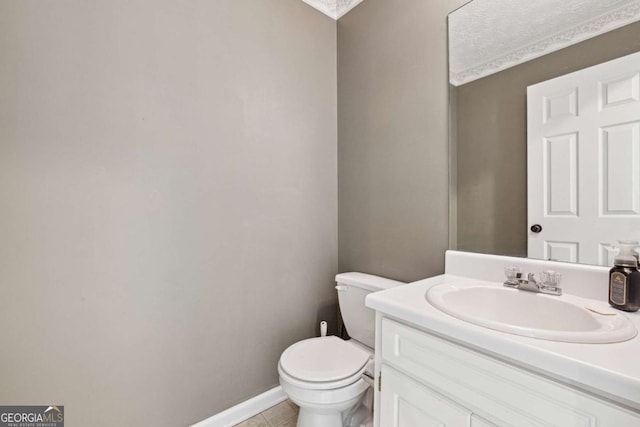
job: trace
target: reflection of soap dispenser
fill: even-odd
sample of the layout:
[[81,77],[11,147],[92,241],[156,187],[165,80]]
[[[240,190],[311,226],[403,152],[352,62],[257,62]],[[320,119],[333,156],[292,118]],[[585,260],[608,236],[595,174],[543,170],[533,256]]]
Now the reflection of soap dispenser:
[[626,311],[637,311],[640,307],[640,273],[637,269],[638,265],[637,259],[634,253],[639,243],[628,241],[621,241],[615,246],[621,249],[619,253],[615,258],[614,267],[610,270],[609,283],[609,304],[615,308]]

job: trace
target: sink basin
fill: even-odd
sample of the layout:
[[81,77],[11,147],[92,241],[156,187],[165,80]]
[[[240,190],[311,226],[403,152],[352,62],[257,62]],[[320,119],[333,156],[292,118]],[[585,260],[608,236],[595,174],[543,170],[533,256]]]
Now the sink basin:
[[552,296],[498,286],[475,284],[440,284],[427,290],[426,298],[434,307],[456,318],[481,326],[500,331],[528,337],[557,341],[579,343],[611,343],[625,341],[635,337],[637,332],[632,322],[620,312],[601,302],[579,298],[570,295]]

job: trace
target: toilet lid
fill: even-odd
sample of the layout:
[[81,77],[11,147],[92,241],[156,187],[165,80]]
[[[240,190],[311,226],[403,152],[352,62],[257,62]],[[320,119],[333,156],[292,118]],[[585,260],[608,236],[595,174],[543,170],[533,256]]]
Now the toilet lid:
[[323,382],[336,381],[346,378],[355,374],[364,367],[370,357],[369,353],[335,336],[312,338],[295,343],[284,351],[280,360],[281,367],[290,375],[302,380],[312,382]]

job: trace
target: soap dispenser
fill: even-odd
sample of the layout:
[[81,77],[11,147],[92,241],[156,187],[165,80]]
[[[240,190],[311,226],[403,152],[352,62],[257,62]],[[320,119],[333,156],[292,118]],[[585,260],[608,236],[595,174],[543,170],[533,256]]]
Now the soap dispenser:
[[620,250],[619,254],[615,257],[614,266],[610,271],[609,280],[609,302],[611,306],[618,309],[631,312],[637,311],[640,307],[640,272],[638,272],[638,262],[635,253],[638,243],[630,241],[621,241],[616,245]]

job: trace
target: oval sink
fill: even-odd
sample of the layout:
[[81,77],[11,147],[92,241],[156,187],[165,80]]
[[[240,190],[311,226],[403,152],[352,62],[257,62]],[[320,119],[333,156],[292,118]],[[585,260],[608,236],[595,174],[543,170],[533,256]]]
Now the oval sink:
[[626,316],[605,304],[568,295],[552,296],[498,286],[466,284],[443,284],[434,286],[427,291],[426,298],[434,307],[454,317],[477,325],[504,332],[536,338],[557,341],[579,343],[611,343],[625,341],[635,337],[637,333],[636,328]]

